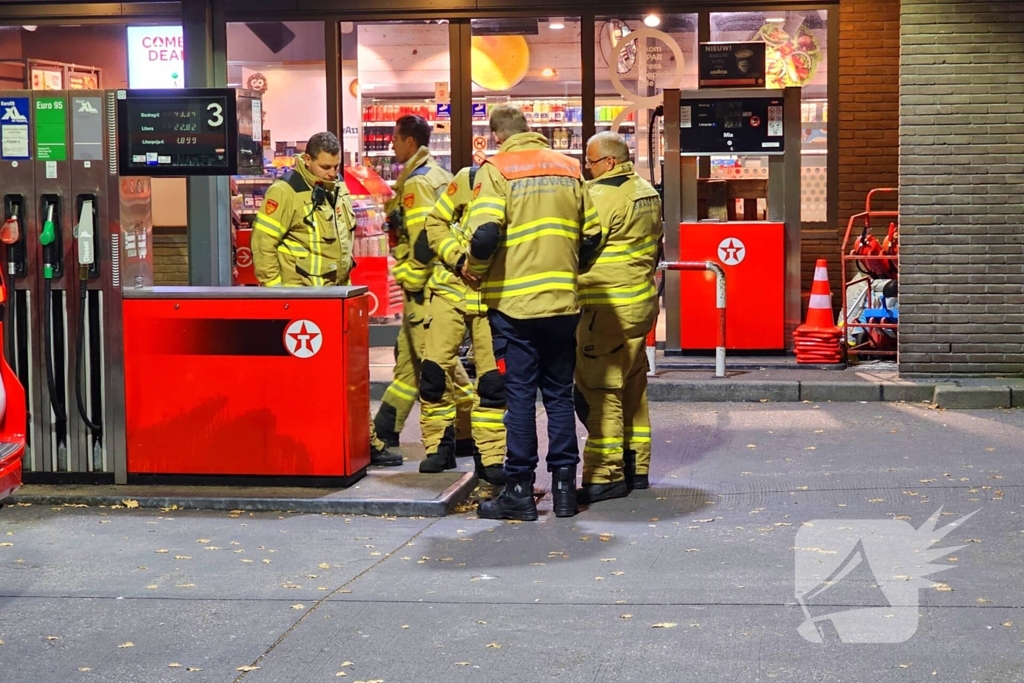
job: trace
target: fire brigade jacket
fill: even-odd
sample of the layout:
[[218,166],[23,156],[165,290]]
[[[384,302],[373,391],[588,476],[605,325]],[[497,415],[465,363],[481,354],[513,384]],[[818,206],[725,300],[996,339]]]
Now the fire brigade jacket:
[[550,150],[546,139],[537,133],[518,133],[505,141],[497,154],[486,161],[477,174],[468,221],[469,244],[466,255],[469,273],[481,278],[478,288],[486,305],[516,319],[531,319],[578,313],[577,282],[579,264],[593,257],[602,240],[602,230],[597,211],[582,180],[578,161]]
[[[424,230],[414,248],[414,257],[417,262],[424,258],[431,259],[436,255],[436,264],[428,284],[430,292],[447,300],[462,312],[480,314],[486,312],[486,307],[482,303],[478,292],[467,287],[457,272],[459,258],[467,249],[469,242],[463,221],[472,199],[472,190],[478,168],[468,167],[459,171],[438,200],[425,222]],[[426,241],[426,250],[421,243]]]
[[617,164],[613,170],[587,185],[603,226],[609,233],[592,266],[580,275],[579,286],[580,305],[585,308],[614,308],[617,314],[631,324],[637,324],[652,316],[657,305],[657,292],[654,279],[657,257],[663,231],[660,196],[651,184],[635,173],[631,162]]
[[395,196],[385,208],[389,219],[389,230],[398,230],[398,243],[391,253],[397,262],[392,272],[397,282],[406,292],[415,293],[423,291],[430,276],[433,264],[418,264],[412,260],[412,247],[416,242],[426,220],[439,196],[453,176],[433,159],[428,148],[422,146],[406,163],[395,184]]
[[317,179],[306,167],[301,158],[297,158],[293,169],[269,188],[254,222],[251,245],[256,276],[264,286],[317,286],[346,285],[353,265],[352,256],[353,233],[356,223],[350,197],[344,182],[328,182]]

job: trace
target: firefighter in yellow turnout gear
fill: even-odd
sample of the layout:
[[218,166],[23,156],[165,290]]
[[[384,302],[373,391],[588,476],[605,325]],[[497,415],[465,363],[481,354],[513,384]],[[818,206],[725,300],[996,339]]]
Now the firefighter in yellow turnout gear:
[[[397,161],[405,165],[395,184],[396,197],[386,206],[390,231],[397,231],[398,239],[392,253],[397,263],[392,273],[404,292],[403,321],[396,348],[396,361],[393,380],[386,391],[374,421],[376,436],[389,446],[396,446],[407,416],[418,398],[420,367],[423,350],[426,309],[425,289],[431,272],[431,266],[417,263],[412,257],[412,247],[422,230],[427,216],[452,176],[434,160],[428,148],[432,127],[419,116],[403,116],[397,121],[392,143]],[[458,436],[468,438],[470,432],[469,417],[472,404],[472,390],[466,371],[462,368],[456,379],[463,416],[462,424],[457,427]]]
[[654,278],[662,232],[661,200],[656,190],[633,170],[626,142],[617,133],[605,132],[593,136],[587,146],[587,163],[595,179],[587,185],[609,236],[592,267],[580,274],[579,289],[582,314],[578,332],[576,379],[577,413],[589,432],[584,451],[583,487],[579,495],[580,501],[589,503],[626,496],[630,489],[648,489],[651,448],[651,430],[646,393],[648,369],[644,341],[659,312]]
[[489,125],[500,152],[487,160],[477,174],[472,205],[467,222],[468,246],[460,260],[460,271],[466,281],[476,283],[487,307],[497,365],[503,376],[507,402],[505,487],[497,499],[481,503],[478,513],[481,518],[533,521],[539,518],[533,494],[534,472],[539,460],[536,415],[537,392],[541,393],[547,415],[548,442],[546,464],[552,475],[552,504],[557,518],[576,515],[576,473],[579,455],[572,389],[578,316],[577,279],[580,263],[587,263],[601,242],[601,225],[581,176],[579,161],[552,151],[543,135],[530,132],[522,111],[511,105],[497,105],[491,111]]
[[[315,134],[308,142],[305,153],[296,159],[294,168],[267,190],[264,201],[254,222],[251,240],[255,273],[262,285],[271,287],[332,286],[348,285],[351,270],[354,266],[352,255],[353,233],[356,223],[347,188],[338,178],[340,159],[340,144],[336,136],[329,132]],[[377,466],[401,466],[402,456],[388,452],[385,444],[375,437],[371,428],[371,464]]]
[[437,466],[454,467],[455,423],[458,388],[453,382],[455,369],[460,366],[459,349],[468,327],[472,341],[477,375],[476,398],[472,406],[471,425],[473,439],[479,454],[476,463],[478,476],[489,484],[500,486],[505,482],[502,467],[505,450],[505,398],[504,383],[496,365],[486,307],[475,290],[469,289],[456,273],[459,258],[469,243],[463,222],[471,201],[476,168],[465,168],[458,173],[438,200],[413,248],[413,257],[417,264],[436,262],[428,284],[430,294],[429,317],[420,381],[421,426],[426,452],[438,461]]

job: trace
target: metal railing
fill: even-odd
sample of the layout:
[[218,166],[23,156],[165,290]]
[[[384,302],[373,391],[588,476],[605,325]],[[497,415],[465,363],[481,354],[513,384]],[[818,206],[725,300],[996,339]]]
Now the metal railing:
[[[711,271],[715,273],[716,279],[716,307],[718,311],[718,324],[715,369],[715,377],[726,377],[726,280],[724,268],[714,261],[680,261],[678,262],[663,262],[659,264],[658,270],[686,271]],[[650,373],[654,374],[654,364],[653,355],[648,351],[651,366]]]

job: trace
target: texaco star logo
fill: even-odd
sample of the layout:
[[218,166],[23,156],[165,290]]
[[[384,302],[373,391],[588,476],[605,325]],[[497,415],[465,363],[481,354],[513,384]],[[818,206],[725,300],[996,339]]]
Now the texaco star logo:
[[320,328],[310,320],[297,320],[290,323],[285,332],[284,339],[286,348],[291,355],[301,359],[311,358],[318,353],[321,348],[323,340]]
[[744,244],[739,240],[735,238],[727,238],[718,245],[718,254],[720,259],[725,265],[734,266],[739,264],[744,260],[746,249]]

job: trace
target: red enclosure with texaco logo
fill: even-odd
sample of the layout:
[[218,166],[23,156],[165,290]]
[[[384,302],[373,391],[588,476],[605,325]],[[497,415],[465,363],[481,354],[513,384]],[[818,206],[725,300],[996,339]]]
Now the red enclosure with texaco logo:
[[[129,476],[153,475],[347,479],[360,476],[369,462],[368,298],[364,288],[335,287],[297,290],[257,288],[158,288],[160,295],[125,293],[124,319],[127,455]],[[190,295],[188,290],[205,290],[210,296]]]
[[[723,266],[726,278],[726,349],[780,350],[785,348],[784,329],[784,277],[785,269],[784,224],[769,222],[701,222],[680,224],[680,261],[714,261]],[[683,350],[714,350],[717,345],[718,315],[716,304],[716,283],[714,272],[682,271],[680,275],[680,345]]]

